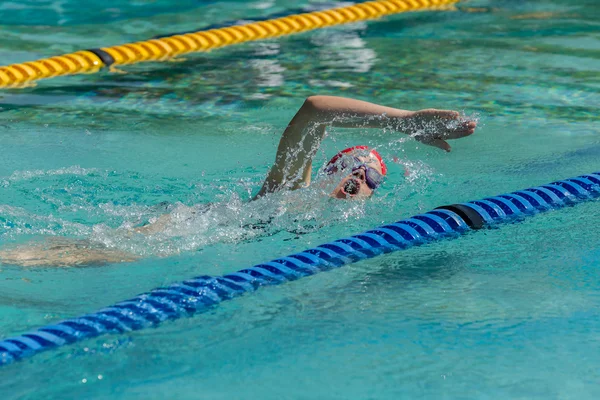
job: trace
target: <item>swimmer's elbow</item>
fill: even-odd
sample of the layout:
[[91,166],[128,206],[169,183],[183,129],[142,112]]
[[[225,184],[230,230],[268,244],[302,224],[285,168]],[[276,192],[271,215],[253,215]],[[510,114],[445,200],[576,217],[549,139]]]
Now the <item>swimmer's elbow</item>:
[[327,122],[330,118],[330,111],[329,113],[330,105],[330,97],[321,95],[314,95],[306,98],[305,102],[301,108],[301,112],[300,114],[304,119],[306,124],[310,125],[317,124],[322,124]]
[[306,98],[304,104],[303,103],[303,107],[310,108],[310,109],[317,110],[321,108],[324,102],[325,101],[323,101],[326,96],[318,95],[313,95]]
[[354,100],[346,98],[326,95],[314,95],[307,97],[302,108],[310,114],[314,116],[317,116],[321,119],[329,120],[335,114],[351,109],[352,103]]

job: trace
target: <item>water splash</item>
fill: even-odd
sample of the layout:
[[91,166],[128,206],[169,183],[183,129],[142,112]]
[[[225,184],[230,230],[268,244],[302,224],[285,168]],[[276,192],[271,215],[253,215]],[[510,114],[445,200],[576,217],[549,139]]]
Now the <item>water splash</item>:
[[[222,176],[201,176],[202,182],[184,181],[180,179],[147,177],[135,172],[88,169],[76,166],[50,170],[17,171],[0,181],[6,192],[5,204],[0,204],[0,239],[18,247],[38,236],[72,238],[74,247],[54,241],[36,243],[44,250],[74,251],[78,248],[91,252],[104,248],[111,251],[111,260],[158,256],[163,257],[201,249],[216,243],[237,243],[256,240],[282,232],[296,236],[314,233],[326,227],[364,222],[366,228],[370,225],[368,216],[377,215],[381,208],[392,209],[402,199],[415,193],[423,193],[436,178],[435,172],[425,163],[404,158],[395,160],[404,168],[400,179],[389,179],[379,191],[378,195],[368,201],[338,201],[329,196],[342,177],[335,174],[330,176],[323,173],[326,157],[315,148],[309,152],[317,155],[314,165],[315,178],[311,186],[298,191],[280,191],[249,202],[265,175],[259,171],[251,171],[247,178],[237,178],[234,174]],[[411,137],[403,135],[401,139],[376,146],[387,157],[404,151],[404,145]],[[290,188],[302,180],[302,168],[296,172],[284,171]],[[333,132],[328,137],[335,142],[340,138]],[[285,155],[291,159],[299,157],[298,152]]]
[[[10,189],[25,195],[34,207],[24,207],[7,204],[0,205],[0,236],[3,240],[19,246],[41,236],[55,238],[49,241],[33,241],[39,250],[76,251],[58,238],[70,238],[72,245],[90,251],[106,248],[126,260],[139,257],[168,256],[187,251],[195,251],[215,243],[238,243],[284,232],[299,235],[315,232],[324,226],[343,223],[349,220],[363,218],[365,210],[365,202],[340,202],[328,198],[331,182],[321,181],[307,189],[293,192],[281,191],[249,203],[248,180],[230,181],[223,185],[211,185],[213,202],[185,204],[182,200],[151,204],[153,196],[126,199],[121,188],[143,193],[147,178],[131,180],[129,174],[92,170],[86,171],[77,167],[71,167],[60,171],[27,171],[16,174],[7,179]],[[170,194],[172,199],[197,197],[186,192],[188,187],[174,184],[165,191],[179,191]],[[256,189],[258,180],[254,179],[252,186]],[[104,201],[111,197],[121,201]]]

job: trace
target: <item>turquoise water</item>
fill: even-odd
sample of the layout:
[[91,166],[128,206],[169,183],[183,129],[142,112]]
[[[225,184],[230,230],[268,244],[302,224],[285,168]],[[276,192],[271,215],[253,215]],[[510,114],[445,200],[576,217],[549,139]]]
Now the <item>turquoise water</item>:
[[[414,13],[188,56],[180,62],[125,67],[126,74],[103,73],[45,80],[34,88],[0,93],[0,243],[9,247],[50,237],[84,239],[138,255],[139,262],[76,268],[0,266],[0,338],[94,310],[159,286],[198,275],[226,273],[454,202],[476,199],[600,170],[600,137],[597,123],[600,100],[600,8],[593,0],[520,2],[506,1],[462,1],[458,11]],[[365,261],[229,301],[209,313],[128,335],[106,336],[52,351],[0,369],[1,399],[73,398],[344,399],[485,398],[594,399],[599,398],[600,318],[600,204],[596,201],[534,217],[524,222]],[[363,143],[377,146],[390,165],[389,177],[377,195],[367,202],[330,202],[314,189],[250,203],[272,161],[280,134],[306,96],[313,94],[343,95],[406,109],[453,108],[480,119],[477,133],[454,143],[449,155],[392,132],[332,129],[316,158],[320,166],[340,148]],[[101,3],[68,0],[0,3],[2,65],[81,49],[104,46],[302,7],[318,7],[320,2],[259,1],[251,2],[146,1]],[[143,237],[128,234],[130,227],[152,220],[166,211],[178,211],[182,216],[167,232]],[[195,206],[215,202],[213,211],[188,221],[185,206]]]

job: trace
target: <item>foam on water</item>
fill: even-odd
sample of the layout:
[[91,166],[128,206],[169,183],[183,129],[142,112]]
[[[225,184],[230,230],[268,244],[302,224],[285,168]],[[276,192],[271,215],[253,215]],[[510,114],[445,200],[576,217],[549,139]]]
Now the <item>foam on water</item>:
[[[423,191],[433,175],[426,163],[404,161],[408,177],[401,183],[388,182],[383,196],[376,196],[370,201],[342,201],[331,199],[329,195],[343,174],[339,173],[331,176],[319,173],[311,186],[297,191],[281,191],[249,202],[258,182],[244,179],[223,184],[196,184],[193,189],[200,195],[187,197],[209,197],[209,202],[185,204],[179,201],[154,204],[137,203],[126,191],[143,192],[148,188],[143,182],[146,178],[137,174],[83,168],[74,166],[53,170],[17,171],[2,180],[4,188],[15,193],[27,193],[29,202],[35,203],[35,207],[21,207],[13,205],[0,205],[1,222],[0,237],[21,249],[31,245],[44,247],[44,236],[71,238],[87,247],[102,246],[128,254],[134,258],[155,256],[164,257],[200,249],[215,243],[236,243],[255,240],[285,231],[294,235],[301,235],[368,217],[370,212],[379,207],[392,205],[401,196],[411,191]],[[46,247],[69,243],[54,239]],[[176,181],[170,188],[162,187],[165,192],[178,190]],[[5,254],[4,263],[10,263]],[[170,193],[170,197],[176,197],[177,193]]]

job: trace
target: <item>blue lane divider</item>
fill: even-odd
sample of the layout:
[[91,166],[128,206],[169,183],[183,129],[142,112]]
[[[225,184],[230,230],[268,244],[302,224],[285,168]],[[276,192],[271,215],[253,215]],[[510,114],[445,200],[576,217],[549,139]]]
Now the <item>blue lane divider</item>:
[[7,364],[42,351],[108,333],[122,333],[158,325],[164,321],[175,319],[205,311],[221,302],[255,290],[262,286],[275,285],[372,257],[466,232],[493,224],[514,221],[521,217],[539,212],[562,207],[599,196],[600,192],[600,172],[598,172],[490,198],[442,207],[420,215],[376,228],[350,237],[333,241],[305,251],[280,258],[222,276],[201,276],[142,294],[95,312],[42,327],[34,331],[0,341],[0,365]]

